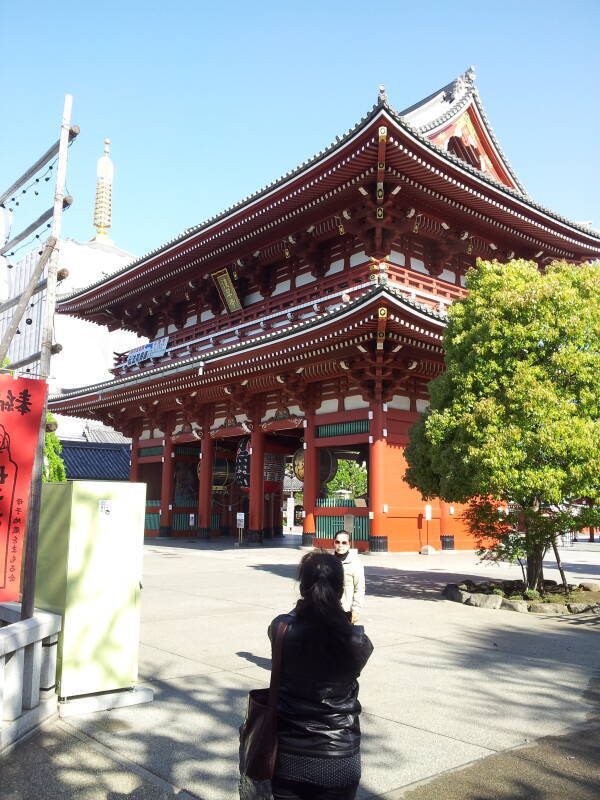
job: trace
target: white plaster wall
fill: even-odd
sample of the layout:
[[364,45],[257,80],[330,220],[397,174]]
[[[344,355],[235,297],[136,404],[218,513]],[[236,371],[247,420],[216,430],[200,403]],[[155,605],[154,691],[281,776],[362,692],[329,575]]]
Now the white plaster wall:
[[209,310],[205,310],[201,312],[200,317],[200,322],[209,321],[207,320],[213,319],[215,315],[214,315],[212,311]]
[[274,296],[290,291],[290,280],[288,279],[277,284],[272,294]]
[[365,408],[369,408],[369,402],[364,401],[361,395],[352,395],[344,398],[344,410],[352,410]]
[[297,276],[296,275],[295,282],[296,287],[300,287],[310,283],[315,282],[316,278],[310,273],[307,272]]
[[428,400],[421,399],[417,399],[416,404],[416,408],[419,413],[423,413],[424,412],[428,409],[430,404]]
[[400,252],[395,250],[391,250],[389,257],[390,262],[402,266],[404,266],[406,262],[405,255]]
[[359,252],[351,255],[349,263],[351,267],[357,266],[364,263],[368,260],[366,255],[364,251],[359,251]]
[[325,277],[326,276],[337,273],[343,271],[344,267],[344,259],[340,259],[333,262],[332,263],[329,268],[325,273]]
[[452,270],[444,269],[438,278],[445,281],[454,283],[456,280],[456,274]]
[[258,292],[254,292],[243,297],[242,304],[245,307],[249,305],[253,304],[262,300],[262,295]]
[[394,395],[391,400],[392,401],[388,401],[387,407],[400,410],[410,410],[410,398],[406,396]]
[[334,413],[338,411],[338,401],[336,397],[332,399],[328,399],[323,401],[318,409],[316,409],[316,415],[324,414],[329,413]]
[[428,275],[429,273],[425,266],[423,261],[412,256],[410,260],[410,265],[411,269],[424,274]]

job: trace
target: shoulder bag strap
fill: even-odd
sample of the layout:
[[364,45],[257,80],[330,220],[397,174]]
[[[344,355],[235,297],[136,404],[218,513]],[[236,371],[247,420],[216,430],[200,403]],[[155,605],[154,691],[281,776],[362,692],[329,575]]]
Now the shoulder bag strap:
[[289,623],[285,622],[280,622],[278,626],[273,645],[272,665],[270,682],[269,701],[269,705],[275,707],[277,702],[280,684],[282,657],[282,648],[284,635]]

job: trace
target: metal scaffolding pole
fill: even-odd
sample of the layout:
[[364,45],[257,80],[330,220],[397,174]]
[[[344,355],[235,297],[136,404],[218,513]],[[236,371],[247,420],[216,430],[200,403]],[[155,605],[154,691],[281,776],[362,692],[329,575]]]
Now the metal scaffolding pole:
[[[54,201],[54,211],[51,235],[56,241],[57,245],[52,249],[47,274],[47,284],[41,342],[40,361],[40,375],[42,379],[48,379],[50,372],[50,362],[52,351],[53,324],[55,311],[58,263],[67,162],[67,153],[70,135],[70,125],[72,105],[72,96],[66,94],[65,98],[58,152]],[[23,569],[21,619],[27,619],[33,616],[34,608],[35,585],[43,466],[47,404],[47,398],[42,416],[32,477],[25,555]]]

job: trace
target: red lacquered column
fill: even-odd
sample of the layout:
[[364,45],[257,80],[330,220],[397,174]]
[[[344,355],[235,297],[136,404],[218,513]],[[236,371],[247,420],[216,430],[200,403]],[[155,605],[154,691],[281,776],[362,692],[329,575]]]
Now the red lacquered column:
[[251,448],[250,471],[249,523],[248,536],[250,541],[263,541],[264,491],[264,455],[265,433],[257,424],[251,434],[250,444]]
[[201,443],[201,453],[199,477],[198,522],[198,538],[209,538],[211,530],[212,492],[212,483],[214,452],[214,439],[210,436],[210,432],[206,431],[203,435]]

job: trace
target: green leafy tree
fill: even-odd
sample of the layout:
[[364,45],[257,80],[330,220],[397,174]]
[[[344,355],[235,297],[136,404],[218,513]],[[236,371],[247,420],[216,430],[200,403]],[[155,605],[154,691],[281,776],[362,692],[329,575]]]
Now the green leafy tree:
[[67,479],[65,466],[60,454],[62,453],[62,446],[55,432],[57,427],[56,421],[53,415],[48,412],[46,416],[46,428],[44,450],[44,461],[42,478],[43,482],[65,482]]
[[527,557],[527,578],[530,589],[542,585],[542,560],[549,543],[565,526],[565,518],[548,513],[553,507],[563,511],[566,498],[598,498],[600,483],[600,306],[600,264],[574,265],[556,261],[541,272],[533,262],[515,261],[505,264],[482,262],[467,275],[468,297],[451,305],[444,341],[447,371],[429,385],[430,409],[412,429],[406,455],[409,466],[405,480],[427,497],[439,496],[450,502],[467,502],[475,498],[491,498],[512,504],[517,509],[508,526],[519,535]]
[[354,461],[340,459],[338,463],[338,468],[335,476],[327,485],[329,493],[336,491],[341,490],[351,491],[353,498],[367,493],[367,472],[365,468]]

